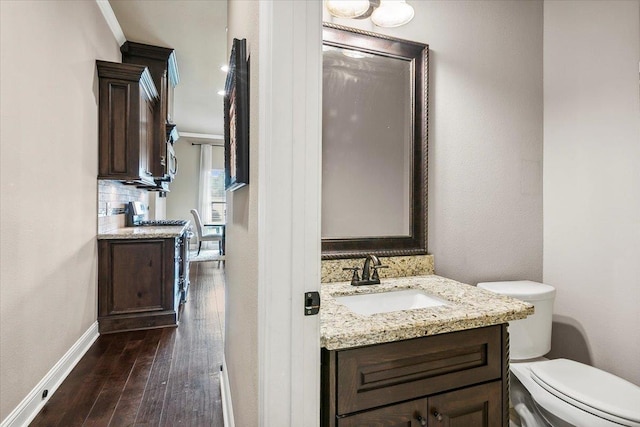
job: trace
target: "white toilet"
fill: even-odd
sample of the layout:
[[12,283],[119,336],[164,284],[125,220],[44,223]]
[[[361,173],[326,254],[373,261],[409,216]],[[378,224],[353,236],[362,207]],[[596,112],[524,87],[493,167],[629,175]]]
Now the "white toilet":
[[550,351],[553,301],[555,297],[555,287],[531,281],[479,282],[478,287],[497,293],[510,296],[531,303],[535,308],[535,314],[522,320],[514,321],[509,323],[510,343],[510,370],[512,374],[511,393],[511,402],[519,416],[523,427],[551,426],[556,427],[572,426],[581,427],[640,427],[640,387],[599,369],[566,359],[549,360],[541,357]]

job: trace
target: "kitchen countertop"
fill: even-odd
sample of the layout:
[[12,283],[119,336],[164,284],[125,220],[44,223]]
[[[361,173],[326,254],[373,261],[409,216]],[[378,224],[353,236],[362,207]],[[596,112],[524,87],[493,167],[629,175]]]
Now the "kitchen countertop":
[[[522,319],[534,313],[533,305],[436,275],[381,279],[383,284],[367,286],[351,286],[349,282],[325,283],[321,285],[321,307],[320,312],[321,334],[321,346],[331,350],[336,350],[408,339],[505,323],[512,320]],[[332,296],[341,296],[399,290],[403,289],[419,289],[448,301],[449,305],[427,308],[374,314],[365,316],[357,314],[335,300]]]
[[175,238],[181,236],[190,225],[190,221],[184,225],[174,226],[143,226],[127,227],[121,228],[104,233],[100,233],[96,236],[98,240],[125,239],[139,239],[162,238]]

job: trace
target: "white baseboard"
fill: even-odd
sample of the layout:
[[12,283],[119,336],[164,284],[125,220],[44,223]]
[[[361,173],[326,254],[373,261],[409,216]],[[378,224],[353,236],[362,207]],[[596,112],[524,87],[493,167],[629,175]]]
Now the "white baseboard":
[[[98,327],[98,323],[96,320],[89,328],[74,344],[53,367],[22,401],[0,424],[0,427],[21,427],[28,426],[49,399],[99,336]],[[42,398],[43,390],[48,390],[47,398]]]
[[220,375],[221,398],[222,404],[224,427],[235,427],[233,411],[227,366],[226,361],[223,354],[223,363]]

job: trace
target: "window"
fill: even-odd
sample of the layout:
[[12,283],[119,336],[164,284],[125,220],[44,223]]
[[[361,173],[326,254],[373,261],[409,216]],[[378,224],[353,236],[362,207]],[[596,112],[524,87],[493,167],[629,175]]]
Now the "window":
[[225,178],[224,169],[211,169],[210,172],[211,176],[209,181],[210,183],[211,217],[211,222],[214,224],[222,224],[226,223],[226,195],[224,187],[225,187]]

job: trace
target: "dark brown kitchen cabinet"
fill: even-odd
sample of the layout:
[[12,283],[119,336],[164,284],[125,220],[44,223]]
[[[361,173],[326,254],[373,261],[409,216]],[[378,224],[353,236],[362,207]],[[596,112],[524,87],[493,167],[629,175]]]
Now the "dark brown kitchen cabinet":
[[172,181],[175,172],[172,163],[172,144],[176,138],[177,132],[173,123],[173,91],[179,81],[179,77],[174,49],[127,41],[121,47],[123,63],[137,64],[146,66],[149,70],[154,83],[158,89],[160,101],[153,117],[154,135],[154,142],[152,146],[150,169],[155,180],[162,182]]
[[153,119],[159,96],[148,69],[140,65],[115,63],[103,61],[96,61],[99,80],[99,166],[98,179],[118,180],[126,183],[148,185],[154,183],[150,162],[154,141],[155,132]]
[[508,337],[505,324],[343,350],[322,350],[322,385],[321,426],[335,426],[459,426],[472,427],[508,425]]
[[155,239],[120,239],[98,240],[99,273],[98,278],[98,320],[100,333],[104,333],[143,329],[177,325],[183,285],[180,280],[182,243],[180,238],[159,238]]

